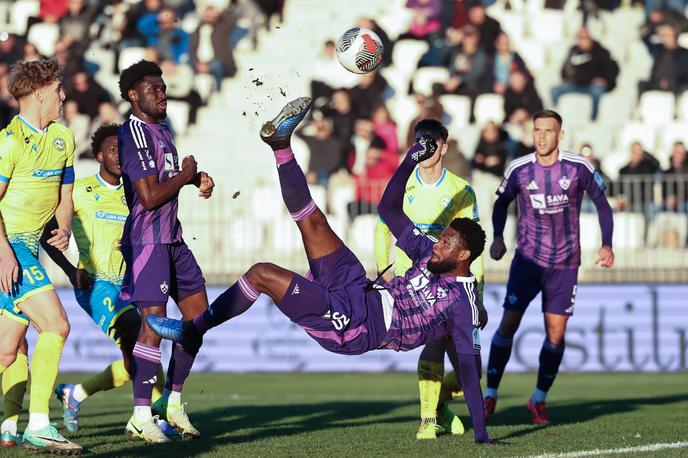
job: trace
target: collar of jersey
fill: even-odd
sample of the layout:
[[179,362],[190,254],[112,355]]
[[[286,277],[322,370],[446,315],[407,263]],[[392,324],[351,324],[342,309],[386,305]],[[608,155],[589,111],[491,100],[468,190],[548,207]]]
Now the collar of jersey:
[[112,185],[103,180],[98,171],[98,173],[96,174],[96,178],[100,184],[108,189],[113,190],[119,190],[122,186],[122,184],[121,179],[119,184],[115,186]]
[[20,114],[18,116],[19,120],[23,122],[28,128],[34,132],[39,134],[43,134],[46,133],[47,129],[48,128],[40,130],[35,127],[27,120]]
[[[562,161],[564,152],[566,151],[562,150],[564,149],[558,148],[558,156],[557,158],[559,162]],[[540,165],[537,161],[537,153],[535,152],[530,154],[532,154],[531,162],[535,163],[539,165]]]
[[454,276],[442,275],[443,277],[447,277],[453,279],[458,282],[465,283],[473,283],[475,280],[475,276],[464,277],[462,276]]
[[428,188],[436,188],[441,184],[444,179],[446,175],[447,170],[443,168],[441,176],[438,181],[433,184],[428,184],[424,182],[420,176],[419,172],[419,168],[417,166],[416,171],[416,177],[418,181],[423,187]]
[[147,123],[139,118],[132,114],[130,114],[130,120],[133,120],[141,123],[146,125],[147,126],[153,127],[167,125],[163,122],[157,123],[158,124],[152,123],[154,124],[148,123]]

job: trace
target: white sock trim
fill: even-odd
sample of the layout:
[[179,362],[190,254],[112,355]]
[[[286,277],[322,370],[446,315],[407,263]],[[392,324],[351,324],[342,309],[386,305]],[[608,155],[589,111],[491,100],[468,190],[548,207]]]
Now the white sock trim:
[[11,434],[16,435],[17,433],[17,422],[13,420],[5,419],[0,426],[0,433],[10,432]]
[[38,430],[43,428],[49,425],[49,415],[42,413],[30,413],[28,426],[27,427],[28,430]]
[[181,392],[171,391],[170,392],[168,398],[168,405],[180,405],[181,403]]
[[151,408],[150,406],[135,406],[134,409],[134,417],[136,421],[144,421],[152,419],[152,415]]
[[72,395],[77,402],[83,402],[89,396],[87,392],[83,388],[82,384],[76,384],[74,388],[73,393]]

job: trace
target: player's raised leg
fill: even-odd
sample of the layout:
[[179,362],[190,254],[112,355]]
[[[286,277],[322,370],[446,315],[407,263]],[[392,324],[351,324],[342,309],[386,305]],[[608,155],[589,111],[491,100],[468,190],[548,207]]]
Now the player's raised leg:
[[28,349],[28,343],[23,339],[18,350],[15,361],[2,373],[2,388],[4,404],[4,412],[2,424],[0,427],[1,438],[0,439],[0,446],[5,447],[13,447],[21,444],[22,440],[21,436],[17,432],[17,425],[19,414],[22,408],[23,400],[26,390],[29,372]]

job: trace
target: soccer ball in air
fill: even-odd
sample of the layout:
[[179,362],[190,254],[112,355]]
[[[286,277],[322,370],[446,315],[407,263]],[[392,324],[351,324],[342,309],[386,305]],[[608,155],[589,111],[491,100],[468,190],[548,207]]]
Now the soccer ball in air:
[[336,43],[336,54],[339,61],[344,68],[353,73],[362,74],[370,72],[376,69],[381,63],[384,50],[380,38],[372,31],[368,29],[356,27],[348,30],[341,35]]

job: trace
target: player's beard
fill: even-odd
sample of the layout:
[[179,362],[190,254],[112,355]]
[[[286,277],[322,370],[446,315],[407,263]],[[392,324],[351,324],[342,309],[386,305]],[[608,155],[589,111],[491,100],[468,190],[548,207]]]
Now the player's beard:
[[155,102],[151,103],[145,103],[140,106],[142,112],[151,117],[159,121],[160,122],[164,121],[167,117],[166,113],[166,109],[161,109],[157,106],[159,102]]
[[427,267],[430,272],[436,275],[439,275],[448,272],[452,270],[456,267],[456,262],[451,260],[447,259],[445,260],[435,262],[431,261],[427,262]]

